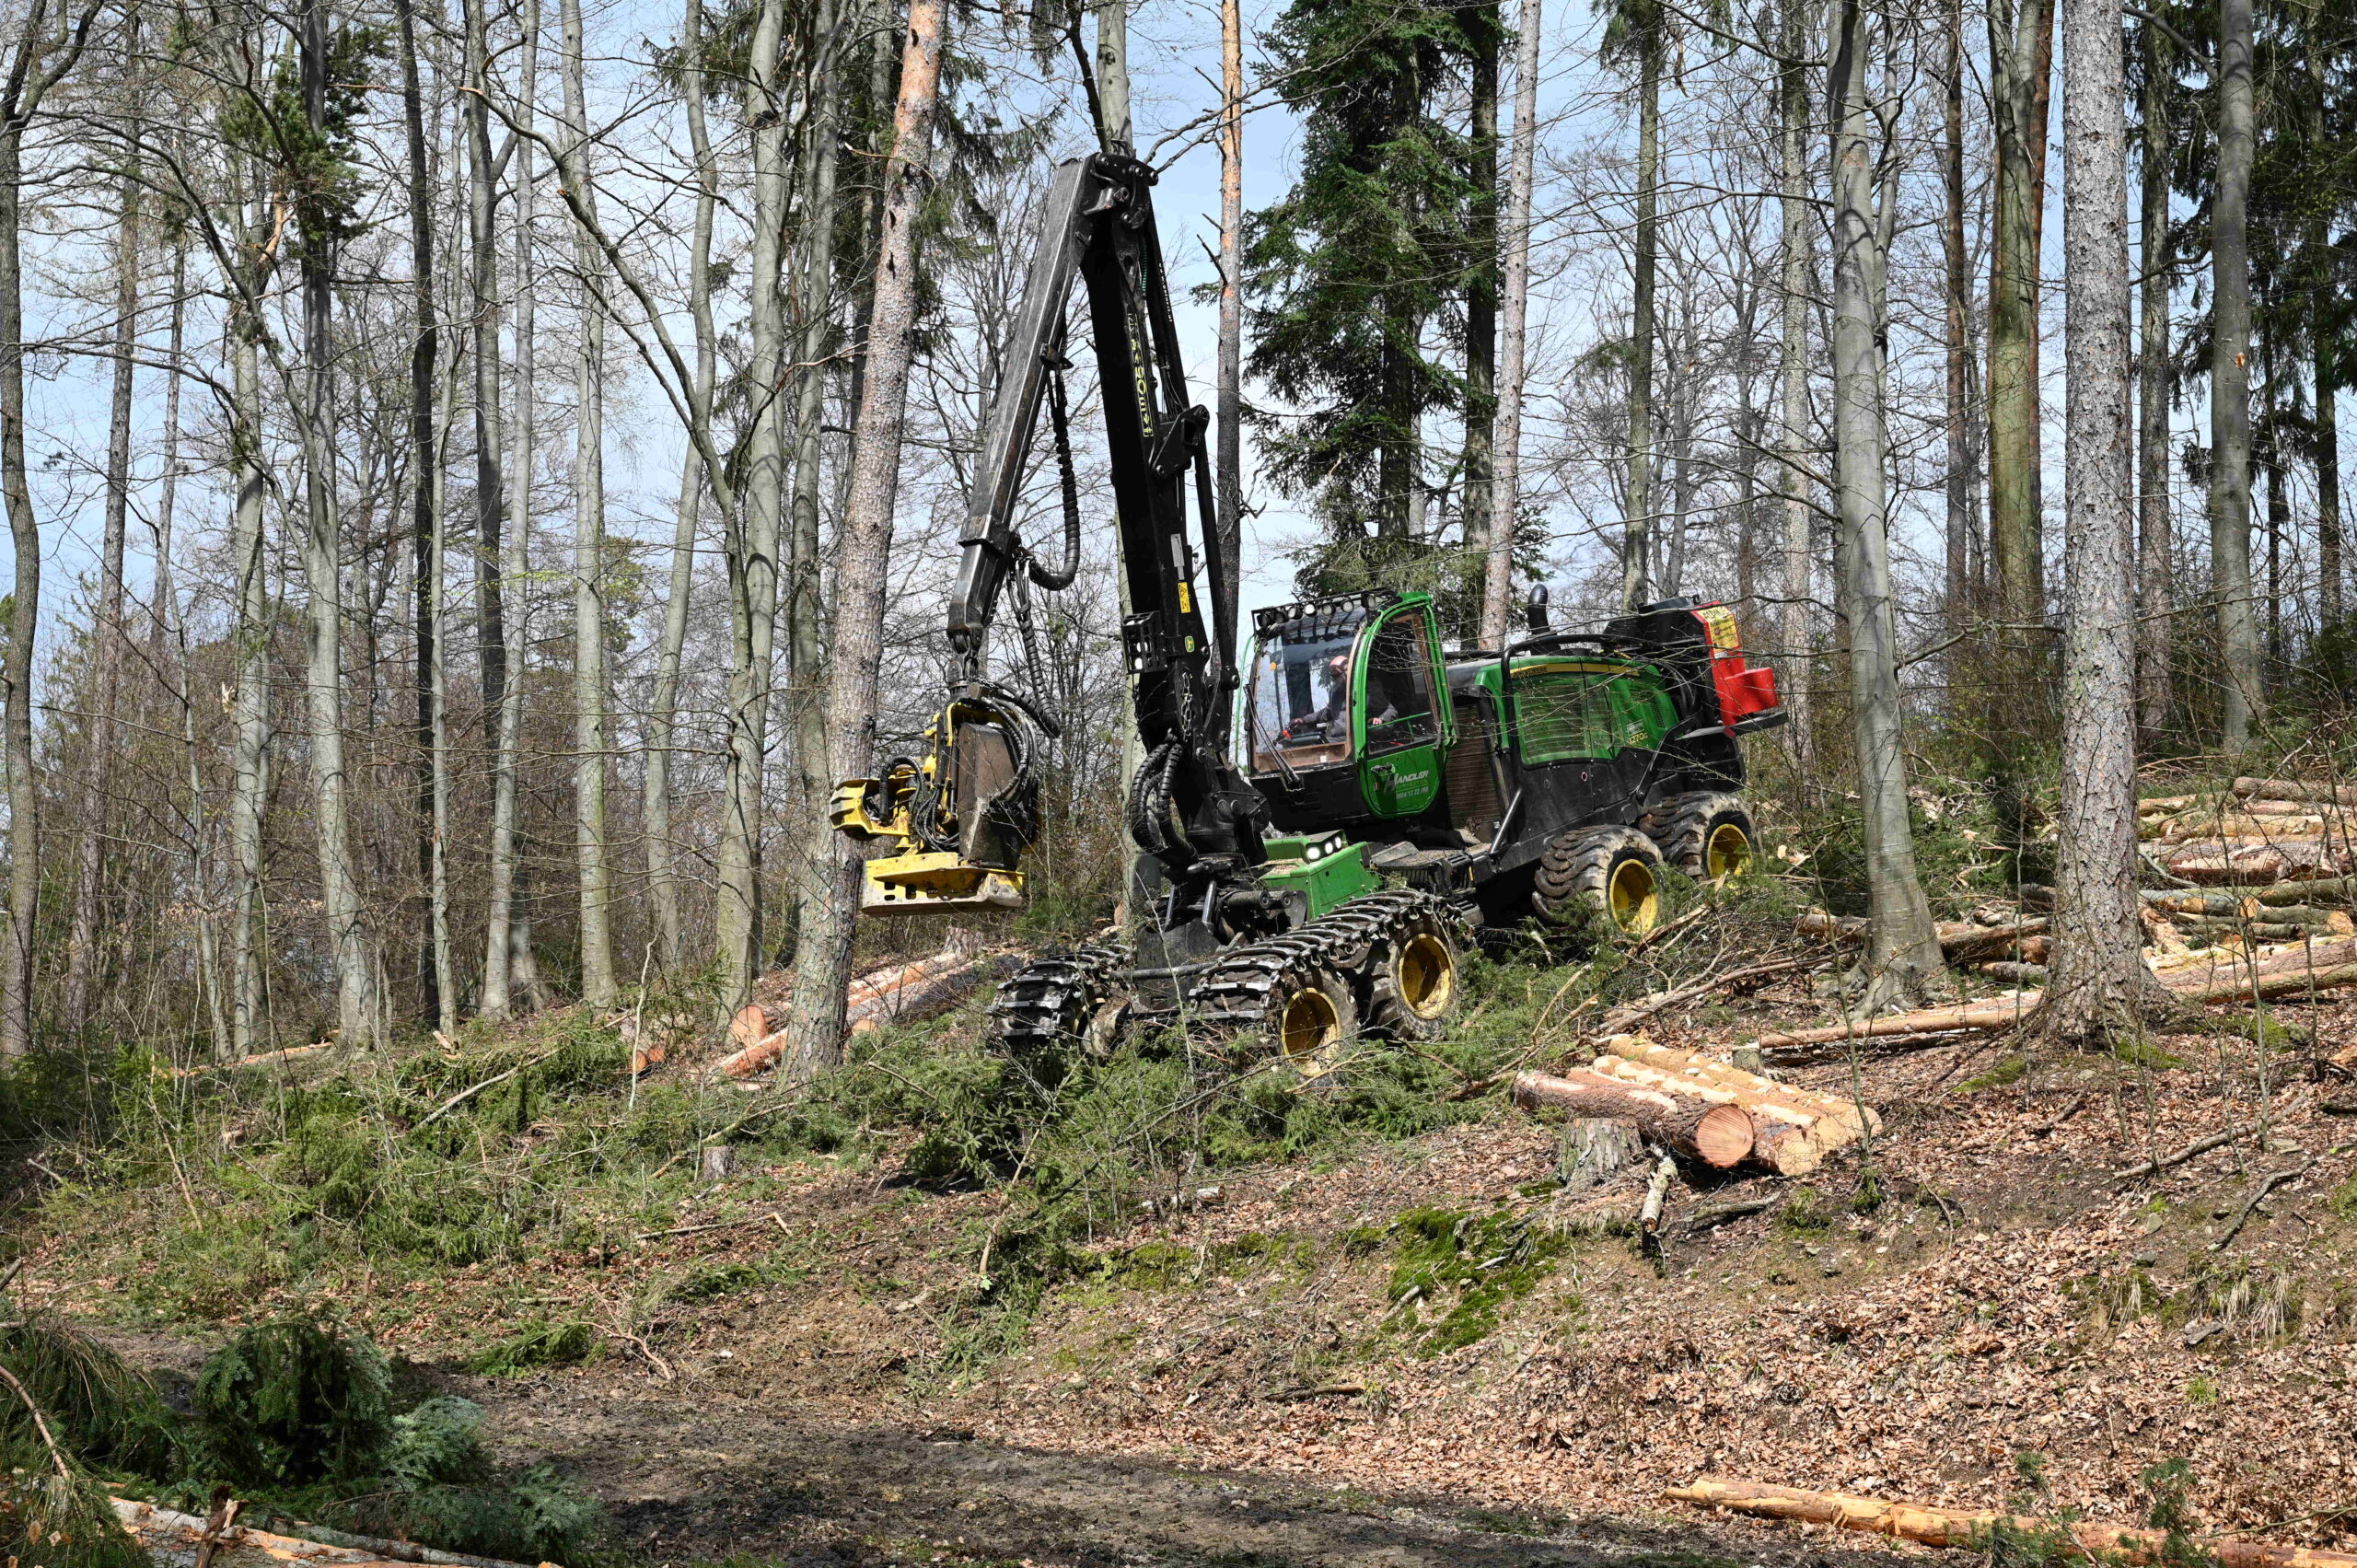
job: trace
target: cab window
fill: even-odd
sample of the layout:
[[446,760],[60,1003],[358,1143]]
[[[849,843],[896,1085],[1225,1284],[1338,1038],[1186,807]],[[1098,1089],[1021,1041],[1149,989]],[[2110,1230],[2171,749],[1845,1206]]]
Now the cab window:
[[1257,644],[1248,667],[1238,745],[1248,755],[1248,772],[1266,773],[1290,768],[1321,766],[1347,760],[1352,755],[1350,671],[1362,621],[1329,619],[1292,626]]
[[1438,734],[1431,680],[1431,660],[1421,615],[1401,614],[1380,627],[1372,638],[1366,680],[1366,744],[1370,752],[1431,742]]

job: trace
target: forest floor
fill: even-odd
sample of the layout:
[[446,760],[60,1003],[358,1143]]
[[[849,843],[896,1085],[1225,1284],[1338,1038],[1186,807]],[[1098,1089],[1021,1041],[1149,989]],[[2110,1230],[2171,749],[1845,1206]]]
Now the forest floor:
[[[1557,1183],[1555,1129],[1504,1105],[1450,1127],[1219,1169],[1184,1186],[1197,1201],[1096,1234],[1071,1265],[1017,1300],[977,1290],[974,1240],[1006,1223],[1011,1190],[931,1191],[905,1179],[906,1136],[828,1157],[798,1153],[692,1189],[625,1245],[562,1249],[439,1270],[346,1270],[303,1299],[343,1307],[387,1345],[485,1405],[505,1455],[558,1461],[610,1504],[619,1544],[644,1561],[1521,1563],[1608,1561],[1676,1568],[1872,1555],[1860,1538],[1699,1519],[1658,1495],[1701,1472],[1963,1506],[2016,1506],[2142,1523],[2148,1467],[2185,1459],[2206,1527],[2348,1546],[2357,1526],[2357,1126],[2347,1087],[2310,1075],[2308,1051],[2263,1050],[2247,1036],[2183,1035],[2116,1056],[2024,1060],[2001,1040],[1791,1072],[1796,1082],[1856,1091],[1885,1118],[1881,1137],[1799,1183],[1742,1178],[1673,1201],[1657,1264],[1626,1237],[1642,1174],[1573,1198]],[[201,1213],[184,1175],[59,1204],[25,1234],[29,1298],[126,1329],[144,1360],[171,1362],[204,1332],[293,1298],[276,1283],[167,1315],[138,1307],[174,1255],[155,1239]],[[1798,982],[1648,1025],[1663,1042],[1714,1049],[1824,1012]],[[599,1347],[585,1363],[474,1376],[493,1338],[563,1320],[594,1326]],[[2357,1039],[2357,1002],[2280,1006],[2326,1051]],[[2141,1181],[2113,1172],[2235,1126],[2251,1135]],[[2235,1225],[2262,1178],[2294,1173]]]

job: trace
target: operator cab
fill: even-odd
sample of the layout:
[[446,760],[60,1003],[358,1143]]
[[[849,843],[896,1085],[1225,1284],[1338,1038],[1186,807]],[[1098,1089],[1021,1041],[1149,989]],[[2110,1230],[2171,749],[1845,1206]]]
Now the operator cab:
[[1434,609],[1425,594],[1376,592],[1276,607],[1258,611],[1237,703],[1237,762],[1268,801],[1279,829],[1412,818],[1431,807],[1442,789],[1441,753],[1453,737],[1444,703]]

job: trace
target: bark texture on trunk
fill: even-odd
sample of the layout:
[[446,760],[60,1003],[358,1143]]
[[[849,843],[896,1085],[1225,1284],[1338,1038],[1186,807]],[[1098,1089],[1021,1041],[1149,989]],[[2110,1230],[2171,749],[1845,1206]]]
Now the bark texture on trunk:
[[[340,1040],[347,1049],[375,1044],[378,1032],[376,959],[366,925],[350,826],[351,782],[345,750],[342,640],[344,623],[341,528],[334,493],[332,426],[332,259],[324,241],[304,246],[300,269],[305,371],[302,417],[304,518],[303,562],[308,601],[306,679],[321,886],[321,906],[335,977]],[[326,0],[307,0],[302,14],[300,69],[307,125],[314,137],[325,139],[330,39]]]
[[1945,559],[1947,619],[1952,632],[1968,622],[1975,608],[1971,567],[1975,525],[1971,476],[1979,462],[1971,394],[1970,291],[1967,228],[1968,193],[1964,154],[1964,84],[1963,7],[1961,0],[1947,0],[1943,21],[1943,127],[1942,168],[1945,203],[1942,226],[1945,271]]
[[[233,777],[228,825],[237,881],[232,900],[230,1038],[234,1054],[250,1054],[271,1033],[265,969],[266,919],[263,814],[269,792],[271,727],[269,649],[271,619],[263,531],[267,478],[261,457],[261,397],[258,310],[266,279],[258,269],[239,282],[228,308],[227,332],[231,367],[230,437],[235,499],[231,530],[231,558],[237,579],[236,601]],[[265,210],[250,197],[239,202],[240,221],[250,240],[264,232]],[[259,243],[243,247],[248,257],[264,254]]]
[[[779,963],[789,962],[796,947],[803,903],[811,890],[824,886],[837,852],[827,809],[834,780],[826,772],[824,621],[826,614],[820,494],[824,479],[824,416],[833,314],[836,224],[828,220],[804,226],[790,318],[798,334],[795,387],[795,453],[784,608],[787,633],[788,703],[793,737],[787,858],[793,884],[787,902],[791,930],[779,934]],[[841,117],[836,87],[840,52],[834,39],[837,0],[819,0],[811,85],[813,112],[799,167],[802,202],[809,211],[835,215],[841,162]]]
[[1632,608],[1651,594],[1653,520],[1653,395],[1658,228],[1659,128],[1663,18],[1648,10],[1640,39],[1639,126],[1632,320],[1628,412],[1628,453],[1625,482],[1626,513],[1622,547],[1623,607]]
[[1924,993],[1944,972],[1942,955],[1927,899],[1917,873],[1907,796],[1896,612],[1888,554],[1880,301],[1891,217],[1887,192],[1878,191],[1868,90],[1867,35],[1859,0],[1841,0],[1828,100],[1835,117],[1832,156],[1834,188],[1834,343],[1836,485],[1840,523],[1839,593],[1849,633],[1852,698],[1869,887],[1869,922],[1859,1011],[1868,1013]]
[[[916,223],[926,186],[946,26],[944,0],[910,0],[892,143],[885,171],[887,197],[874,285],[863,393],[856,419],[853,466],[838,546],[837,605],[829,673],[827,713],[832,777],[856,776],[867,767],[873,749],[883,619],[908,382],[919,293]],[[851,948],[859,893],[860,862],[839,846],[826,894],[806,903],[795,978],[789,1071],[805,1076],[833,1063],[841,1056]]]
[[[2040,461],[2039,349],[2040,276],[2053,28],[2053,0],[1992,0],[1987,15],[1992,75],[1991,101],[1996,145],[1992,220],[1988,378],[1991,541],[1999,618],[2014,627],[2042,625],[2046,617]],[[2016,643],[2031,634],[2014,632]]]
[[1492,522],[1487,541],[1480,640],[1484,647],[1504,647],[1512,609],[1514,545],[1520,507],[1519,461],[1526,374],[1530,234],[1537,134],[1537,97],[1542,12],[1541,0],[1520,0],[1517,11],[1513,132],[1503,218],[1502,308],[1497,421],[1493,446]]
[[1814,0],[1782,0],[1779,107],[1781,147],[1780,255],[1782,302],[1779,351],[1780,454],[1783,522],[1779,687],[1792,719],[1785,732],[1796,765],[1805,779],[1814,749],[1811,707],[1812,509],[1807,500],[1808,472],[1807,323],[1811,287],[1811,240],[1806,194],[1805,130],[1808,101],[1802,55],[1814,27]]
[[791,95],[781,70],[786,25],[784,0],[762,0],[752,38],[752,87],[746,109],[752,122],[753,186],[750,392],[754,401],[744,465],[742,513],[736,516],[728,558],[733,642],[728,697],[729,726],[718,866],[717,941],[724,1004],[732,1010],[749,999],[761,946],[760,857],[768,705],[786,486],[784,419],[789,373],[784,296],[784,247],[790,181],[786,128]]
[[2250,568],[2251,439],[2249,388],[2252,318],[2247,216],[2254,154],[2253,16],[2251,0],[2220,0],[2216,182],[2212,203],[2213,332],[2211,400],[2212,460],[2209,499],[2212,576],[2221,652],[2222,744],[2229,754],[2248,746],[2252,723],[2264,708],[2259,641]]
[[2141,618],[2137,633],[2140,727],[2148,746],[2166,728],[2173,700],[2171,653],[2174,587],[2174,525],[2169,485],[2171,294],[2174,280],[2168,240],[2172,133],[2165,77],[2171,50],[2159,27],[2148,20],[2141,25],[2144,75],[2142,96],[2140,261],[2142,274],[2138,405],[2138,540]]
[[1241,575],[1242,449],[1242,351],[1241,232],[1244,217],[1243,178],[1244,88],[1240,0],[1221,0],[1223,118],[1220,130],[1221,178],[1219,333],[1215,394],[1215,515],[1225,574],[1215,589],[1225,597],[1225,624],[1237,627]]
[[126,656],[124,567],[129,512],[140,260],[138,184],[128,175],[123,181],[117,248],[113,353],[99,585],[91,643],[90,714],[75,816],[76,853],[63,1017],[67,1033],[76,1033],[87,1023],[91,994],[99,966],[98,935],[122,668]]
[[440,627],[441,560],[441,446],[436,416],[435,381],[440,340],[435,296],[434,180],[428,159],[413,4],[401,0],[396,8],[401,47],[402,108],[410,200],[412,340],[410,362],[412,567],[415,646],[416,849],[419,879],[427,905],[417,957],[419,1015],[429,1026],[450,1034],[459,1023],[451,965],[448,893],[443,827],[447,799],[442,709]]
[[1469,66],[1470,265],[1465,285],[1465,419],[1461,511],[1464,541],[1470,551],[1485,550],[1492,512],[1494,464],[1496,321],[1498,288],[1498,134],[1499,54],[1495,0],[1476,11],[1475,25],[1481,29]]
[[[676,972],[685,958],[678,862],[670,809],[672,750],[676,743],[679,678],[689,619],[696,543],[704,485],[702,450],[692,440],[684,458],[649,720],[644,807],[646,870],[655,960],[667,974]],[[690,258],[689,308],[694,337],[694,370],[683,391],[690,424],[708,426],[716,375],[717,341],[711,299],[712,250],[718,195],[718,174],[710,142],[700,60],[703,37],[702,0],[687,0],[681,32],[682,89],[697,191]]]
[[[523,575],[513,569],[512,548],[528,528],[528,509],[510,507],[506,483],[512,477],[518,496],[528,499],[529,459],[521,474],[504,475],[498,246],[493,226],[497,192],[489,125],[486,16],[484,0],[465,0],[466,48],[472,382],[475,447],[476,575],[479,600],[478,642],[493,796],[483,970],[477,1005],[482,1016],[498,1020],[510,1012],[517,854],[518,749],[521,725],[523,603],[506,604],[506,583],[513,577],[520,596]],[[519,140],[514,155],[520,160],[517,225],[519,245],[528,247],[529,144]],[[528,124],[534,102],[528,85],[517,112]],[[528,52],[537,48],[536,24],[524,40]],[[528,349],[528,335],[518,330],[518,354]],[[518,403],[528,407],[529,391],[524,390]],[[518,276],[529,278],[528,259]]]
[[2071,373],[2066,407],[2064,691],[2058,876],[2049,983],[2038,1028],[2050,1040],[2080,1040],[2102,1036],[2158,989],[2142,962],[2143,932],[2136,890],[2137,806],[2133,665],[2135,601],[2131,429],[2131,284],[2128,246],[2127,139],[2121,0],[2063,0],[2065,316]]
[[[576,438],[574,473],[575,749],[575,823],[582,1001],[592,1006],[609,1006],[619,994],[610,913],[606,776],[610,744],[605,666],[603,388],[607,307],[602,249],[585,226],[576,226],[575,253],[585,293],[581,343],[576,366]],[[580,0],[562,0],[561,22],[563,37],[567,157],[562,172],[593,217],[596,205],[585,87],[585,44]]]

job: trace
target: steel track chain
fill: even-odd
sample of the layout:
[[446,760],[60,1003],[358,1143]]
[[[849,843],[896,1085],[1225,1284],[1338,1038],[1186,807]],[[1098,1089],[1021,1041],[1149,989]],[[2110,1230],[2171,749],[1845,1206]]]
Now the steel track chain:
[[1000,985],[988,1010],[1001,1045],[1011,1053],[1022,1058],[1062,1051],[1089,1022],[1086,1014],[1120,986],[1120,976],[1131,965],[1131,954],[1125,944],[1104,943],[1043,953]]
[[1329,913],[1279,935],[1243,944],[1224,953],[1194,987],[1190,998],[1199,1022],[1212,1028],[1233,1032],[1256,1030],[1269,1024],[1270,1004],[1278,981],[1293,966],[1326,965],[1354,983],[1376,958],[1379,946],[1392,942],[1417,914],[1429,914],[1462,942],[1466,936],[1463,916],[1450,901],[1422,889],[1397,889],[1354,898]]

